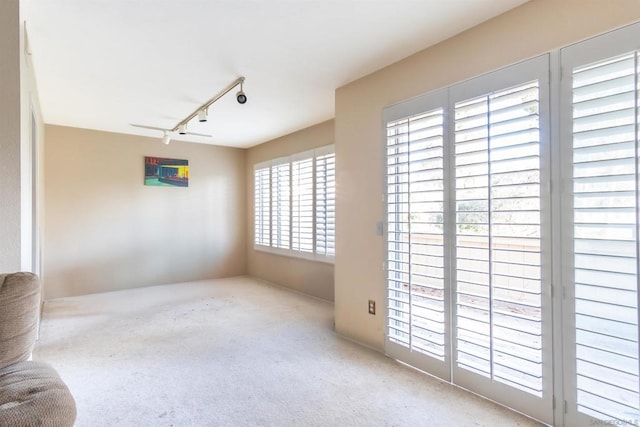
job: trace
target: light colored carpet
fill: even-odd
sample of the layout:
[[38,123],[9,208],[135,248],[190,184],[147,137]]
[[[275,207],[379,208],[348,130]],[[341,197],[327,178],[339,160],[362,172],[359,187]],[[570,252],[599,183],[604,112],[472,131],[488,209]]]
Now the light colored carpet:
[[77,427],[122,426],[479,426],[533,426],[539,424],[492,403],[399,364],[381,354],[341,338],[333,332],[333,306],[328,303],[266,284],[255,279],[240,277],[137,289],[53,300],[45,303],[40,337],[33,358],[51,363],[67,383],[76,399],[78,410]]

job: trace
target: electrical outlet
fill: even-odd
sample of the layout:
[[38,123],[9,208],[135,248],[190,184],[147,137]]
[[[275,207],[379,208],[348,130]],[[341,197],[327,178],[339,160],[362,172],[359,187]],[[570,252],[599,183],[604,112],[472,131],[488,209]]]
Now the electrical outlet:
[[375,315],[375,301],[373,300],[369,300],[368,305],[368,310],[369,314]]

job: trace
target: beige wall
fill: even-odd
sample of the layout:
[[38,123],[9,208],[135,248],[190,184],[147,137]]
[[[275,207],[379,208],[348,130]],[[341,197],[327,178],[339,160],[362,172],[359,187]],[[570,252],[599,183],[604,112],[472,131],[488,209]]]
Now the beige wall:
[[[19,0],[5,0],[0,3],[0,80],[0,168],[2,175],[0,182],[0,272],[5,272],[32,269],[32,254],[38,251],[37,243],[34,251],[32,235],[33,225],[39,222],[32,217],[32,198],[36,183],[32,181],[32,159],[37,156],[41,149],[40,141],[35,147],[31,147],[31,116],[32,110],[41,124],[37,91],[29,56],[25,52],[25,10]],[[42,128],[40,124],[38,135],[41,142]]]
[[534,0],[459,35],[386,68],[338,89],[336,93],[336,116],[335,123],[337,176],[335,294],[335,319],[337,332],[378,349],[383,349],[385,317],[382,309],[374,316],[367,314],[367,299],[374,299],[383,308],[385,295],[385,275],[383,269],[384,237],[376,235],[376,222],[383,219],[383,167],[382,112],[385,107],[418,95],[510,64],[640,19],[640,0]]
[[[159,139],[47,125],[45,148],[45,223],[43,273],[46,298],[83,294],[135,287],[245,274],[245,210],[245,150],[174,141],[169,145],[163,145]],[[189,160],[190,179],[189,188],[144,186],[144,156],[170,157]]]
[[278,255],[254,250],[253,246],[254,236],[254,224],[253,201],[254,196],[253,173],[254,164],[323,146],[333,144],[334,140],[334,122],[331,120],[251,148],[247,152],[246,172],[247,188],[247,206],[248,206],[246,227],[247,231],[247,262],[248,274],[275,283],[330,301],[334,301],[334,265]]
[[20,9],[18,0],[10,0],[0,2],[0,75],[0,170],[2,170],[2,179],[0,187],[0,271],[18,271],[21,267],[21,207],[20,156],[21,152],[20,133],[20,54],[21,50],[20,35]]

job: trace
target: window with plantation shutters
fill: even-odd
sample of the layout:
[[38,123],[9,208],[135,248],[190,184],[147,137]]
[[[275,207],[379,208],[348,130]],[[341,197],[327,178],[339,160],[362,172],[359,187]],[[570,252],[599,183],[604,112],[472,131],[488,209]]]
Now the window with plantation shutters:
[[314,231],[314,189],[313,180],[314,160],[312,156],[301,159],[292,162],[292,235],[291,250],[309,253],[313,253]]
[[271,218],[270,213],[270,168],[266,167],[263,167],[254,169],[254,228],[255,232],[254,239],[254,244],[268,246],[270,245],[270,222]]
[[385,111],[386,193],[387,354],[432,374],[500,402],[545,422],[553,422],[551,348],[550,273],[549,182],[549,145],[542,128],[549,125],[549,105],[548,56],[542,56],[390,107]]
[[290,221],[291,194],[290,171],[290,163],[287,162],[275,165],[271,169],[271,223],[272,227],[271,232],[271,245],[276,248],[289,249],[291,232]]
[[335,162],[334,147],[331,145],[254,165],[254,248],[279,254],[299,257],[326,262],[333,262],[335,251]]
[[541,255],[539,99],[538,81],[534,81],[456,103],[454,113],[455,138],[456,300],[457,321],[456,332],[456,354],[458,366],[537,395],[542,394]]
[[600,420],[612,420],[618,423],[640,419],[639,385],[638,310],[638,151],[638,76],[638,51],[632,52],[573,67],[571,75],[572,145],[573,269],[575,317],[575,372],[577,411]]
[[387,123],[387,235],[388,336],[393,342],[443,361],[445,354],[444,263],[444,174],[443,153],[444,109],[438,109]]
[[316,245],[315,252],[320,255],[329,256],[335,256],[335,154],[332,152],[321,153],[315,158],[316,170],[316,214],[315,218],[316,240]]
[[[635,23],[555,51],[388,107],[384,110],[386,165],[386,243],[387,301],[385,350],[388,355],[551,425],[640,425],[640,139],[640,23]],[[424,146],[426,123],[443,114],[442,146]],[[418,157],[429,150],[433,157]]]

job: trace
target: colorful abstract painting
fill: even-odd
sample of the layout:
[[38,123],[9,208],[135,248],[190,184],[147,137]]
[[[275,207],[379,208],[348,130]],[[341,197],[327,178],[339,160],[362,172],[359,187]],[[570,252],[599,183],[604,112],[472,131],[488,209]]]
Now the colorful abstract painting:
[[189,181],[189,171],[188,160],[171,159],[167,158],[151,157],[145,157],[145,185],[153,186],[188,187]]

